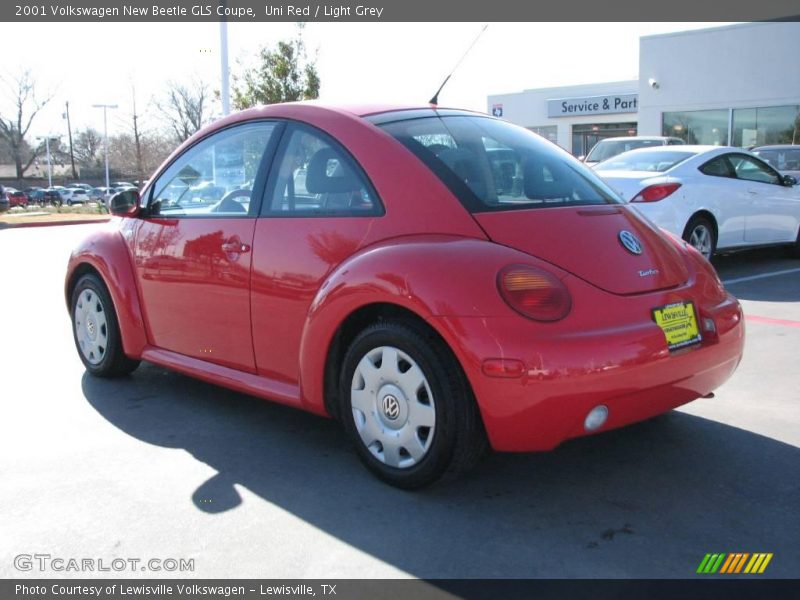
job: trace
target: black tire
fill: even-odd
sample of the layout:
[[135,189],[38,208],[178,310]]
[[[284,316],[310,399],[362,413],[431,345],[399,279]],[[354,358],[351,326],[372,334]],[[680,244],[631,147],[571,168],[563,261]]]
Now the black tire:
[[[412,321],[398,320],[385,320],[367,327],[353,340],[344,357],[339,382],[340,412],[345,429],[360,458],[367,468],[383,481],[403,489],[417,489],[431,484],[443,478],[449,479],[468,470],[477,463],[486,451],[488,444],[478,408],[468,382],[459,364],[446,344],[422,326]],[[389,466],[374,456],[358,432],[352,401],[351,389],[359,362],[369,353],[380,347],[393,347],[405,354],[421,369],[432,394],[435,422],[429,447],[423,457],[412,466],[402,467]]]
[[[707,217],[700,215],[695,215],[690,219],[683,232],[682,239],[697,249],[709,260],[713,257],[716,251],[717,238],[716,229],[711,221]],[[707,251],[699,247],[693,241],[693,235],[700,235],[703,230],[707,232],[709,244]]]
[[[117,318],[112,300],[105,285],[96,274],[86,274],[79,279],[74,288],[71,296],[70,309],[73,337],[78,354],[87,371],[95,376],[109,378],[124,376],[135,370],[139,365],[141,361],[131,359],[126,356],[123,350]],[[85,354],[78,337],[78,327],[85,324],[76,323],[76,308],[80,298],[85,291],[89,291],[89,296],[98,301],[102,307],[102,312],[105,316],[104,334],[107,338],[106,343],[102,348],[102,352],[95,358],[96,362],[92,362]]]
[[795,243],[791,245],[786,248],[786,256],[789,258],[800,258],[800,229],[799,231]]

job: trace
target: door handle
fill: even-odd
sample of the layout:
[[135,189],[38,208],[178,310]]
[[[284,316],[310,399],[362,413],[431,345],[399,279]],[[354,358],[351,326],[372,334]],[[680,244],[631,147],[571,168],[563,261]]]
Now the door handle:
[[756,190],[752,189],[748,189],[747,192],[752,195],[758,195],[759,192]]
[[245,244],[238,240],[231,239],[221,245],[221,249],[224,253],[229,254],[239,254],[249,252],[251,248],[249,244]]

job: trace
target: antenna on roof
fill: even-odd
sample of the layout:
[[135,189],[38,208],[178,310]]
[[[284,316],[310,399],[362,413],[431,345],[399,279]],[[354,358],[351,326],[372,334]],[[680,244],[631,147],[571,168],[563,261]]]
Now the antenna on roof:
[[432,98],[429,100],[429,104],[433,105],[434,107],[438,105],[438,98],[439,94],[457,69],[488,27],[486,23],[481,30],[447,76]]

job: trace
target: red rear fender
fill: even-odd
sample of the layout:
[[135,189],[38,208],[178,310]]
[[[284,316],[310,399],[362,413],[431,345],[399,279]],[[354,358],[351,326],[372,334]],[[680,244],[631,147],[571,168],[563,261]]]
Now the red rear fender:
[[[435,328],[439,325],[432,317],[441,316],[457,317],[512,316],[516,314],[501,298],[496,287],[496,275],[502,267],[512,263],[545,264],[523,253],[485,241],[465,238],[438,236],[419,236],[391,240],[369,248],[355,255],[338,267],[323,284],[311,305],[303,332],[300,350],[300,380],[304,405],[313,412],[324,413],[324,372],[327,356],[337,330],[352,313],[368,305],[379,303],[392,304],[406,309],[426,320]],[[556,275],[561,273],[547,265]]]

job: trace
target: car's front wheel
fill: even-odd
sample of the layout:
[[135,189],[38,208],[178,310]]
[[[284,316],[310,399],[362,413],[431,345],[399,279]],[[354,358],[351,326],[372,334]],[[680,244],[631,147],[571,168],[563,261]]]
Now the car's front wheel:
[[103,282],[95,274],[88,274],[81,277],[73,289],[71,300],[71,310],[73,326],[73,336],[79,356],[88,372],[101,377],[115,377],[128,374],[138,367],[139,361],[128,358],[123,350],[117,317],[109,294]]
[[696,215],[690,220],[685,229],[682,238],[701,253],[706,259],[710,260],[714,254],[716,247],[716,237],[714,228],[709,219],[700,215]]
[[413,322],[388,320],[369,326],[355,338],[345,356],[340,379],[341,412],[346,430],[364,464],[381,479],[395,486],[407,489],[423,487],[445,476],[466,471],[481,457],[486,448],[486,439],[477,406],[463,372],[447,346],[423,327]]

